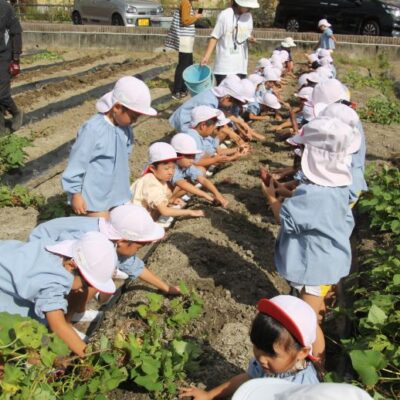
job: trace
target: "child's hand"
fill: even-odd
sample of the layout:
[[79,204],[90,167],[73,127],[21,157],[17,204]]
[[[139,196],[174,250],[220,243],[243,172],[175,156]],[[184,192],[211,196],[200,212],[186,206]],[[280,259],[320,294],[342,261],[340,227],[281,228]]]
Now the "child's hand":
[[213,196],[207,193],[204,195],[204,199],[205,199],[210,202],[212,203],[214,200]]
[[276,190],[274,185],[274,181],[271,177],[269,184],[269,186],[266,186],[264,182],[261,182],[261,186],[262,192],[268,201],[276,199]]
[[228,201],[225,197],[220,194],[220,195],[215,196],[215,201],[216,203],[221,205],[224,209],[225,208],[227,207],[229,202]]
[[209,400],[209,397],[207,392],[203,390],[199,389],[195,387],[191,387],[187,388],[180,388],[179,394],[179,398],[181,399],[187,397],[191,397],[195,400]]
[[205,216],[204,211],[200,210],[190,210],[189,216],[190,215],[192,217],[203,217]]
[[72,195],[71,202],[71,206],[74,212],[79,215],[86,214],[87,214],[87,208],[86,203],[81,193],[75,193],[73,194]]
[[169,286],[167,291],[166,294],[176,295],[180,295],[182,294],[180,289],[178,288],[180,287],[174,286]]
[[177,198],[173,200],[173,204],[178,205],[182,207],[183,207],[187,204],[182,200],[183,199]]
[[225,155],[221,154],[223,155],[217,155],[216,157],[218,162],[221,163],[229,162],[231,160],[229,156]]

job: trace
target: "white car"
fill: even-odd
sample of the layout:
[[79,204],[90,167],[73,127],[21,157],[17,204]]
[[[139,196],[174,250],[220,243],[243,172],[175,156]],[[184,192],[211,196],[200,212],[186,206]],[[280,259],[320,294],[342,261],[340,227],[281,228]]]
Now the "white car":
[[159,3],[149,0],[75,0],[72,15],[72,22],[77,25],[80,24],[95,24],[129,26],[149,26],[153,24],[156,25],[159,18],[163,16],[163,7]]

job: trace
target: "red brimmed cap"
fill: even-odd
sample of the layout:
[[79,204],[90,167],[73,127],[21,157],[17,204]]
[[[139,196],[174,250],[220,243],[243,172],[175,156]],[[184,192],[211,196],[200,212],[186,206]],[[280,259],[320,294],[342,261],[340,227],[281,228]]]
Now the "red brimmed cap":
[[286,295],[280,295],[270,299],[262,298],[257,304],[258,310],[263,314],[268,315],[283,325],[302,346],[310,348],[310,352],[308,358],[313,361],[319,360],[312,355],[312,346],[316,339],[317,319],[315,312],[307,303],[297,297]]

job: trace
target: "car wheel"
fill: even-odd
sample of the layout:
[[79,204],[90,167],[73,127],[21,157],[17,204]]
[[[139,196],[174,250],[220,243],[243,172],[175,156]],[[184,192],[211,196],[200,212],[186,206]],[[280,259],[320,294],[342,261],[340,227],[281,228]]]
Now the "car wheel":
[[300,25],[299,21],[295,18],[289,18],[286,23],[285,28],[288,31],[294,32],[298,32],[300,29]]
[[72,21],[74,25],[81,25],[82,23],[82,19],[80,13],[78,11],[74,11],[72,14]]
[[114,14],[112,17],[112,19],[111,24],[115,26],[124,26],[124,22],[122,18],[119,14]]
[[362,29],[361,33],[362,35],[377,36],[380,34],[380,28],[379,24],[375,21],[369,20],[371,21],[366,21],[363,26]]

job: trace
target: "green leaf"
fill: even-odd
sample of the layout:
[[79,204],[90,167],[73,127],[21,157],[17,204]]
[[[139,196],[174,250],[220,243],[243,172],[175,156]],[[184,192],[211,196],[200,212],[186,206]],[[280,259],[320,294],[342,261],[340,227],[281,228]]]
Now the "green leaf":
[[142,363],[141,367],[144,373],[148,375],[157,375],[160,367],[161,365],[160,361],[150,356],[144,355],[142,358]]
[[378,382],[379,378],[378,371],[386,366],[387,362],[384,356],[380,353],[376,351],[368,350],[350,350],[350,355],[353,367],[356,370],[364,384],[370,386],[374,386]]
[[147,317],[149,308],[147,305],[142,304],[137,307],[136,310],[141,317],[145,319]]
[[40,349],[40,357],[43,364],[48,367],[52,367],[55,359],[56,359],[57,355],[54,353],[48,350],[48,349],[44,347]]
[[387,316],[383,310],[374,304],[373,304],[370,309],[368,315],[368,321],[374,324],[379,325],[383,324],[387,318]]
[[58,337],[54,336],[52,341],[49,344],[49,349],[55,353],[59,356],[66,356],[70,354],[70,350],[66,343]]
[[159,392],[163,390],[163,386],[161,382],[157,382],[158,376],[139,376],[134,379],[134,382],[138,385],[143,387],[146,389],[151,392]]
[[187,350],[188,343],[184,341],[180,340],[173,340],[172,343],[173,348],[178,355],[182,356]]
[[23,370],[12,364],[8,363],[6,363],[4,367],[4,374],[3,381],[7,383],[14,384],[16,384],[23,380],[25,376]]
[[184,282],[182,281],[180,281],[179,284],[179,288],[183,296],[184,295],[189,295],[190,292],[188,288]]
[[400,274],[395,274],[393,277],[393,281],[394,285],[400,285]]

